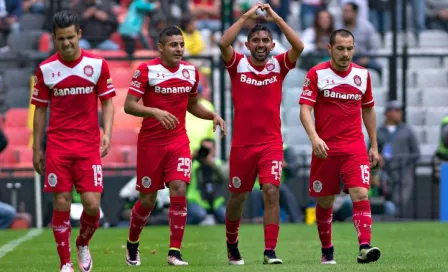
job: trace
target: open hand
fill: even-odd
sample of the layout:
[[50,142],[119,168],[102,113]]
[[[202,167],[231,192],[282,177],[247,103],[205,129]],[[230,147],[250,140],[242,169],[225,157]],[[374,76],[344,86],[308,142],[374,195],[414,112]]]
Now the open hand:
[[178,124],[180,124],[179,120],[172,114],[168,112],[163,110],[157,109],[154,114],[154,118],[160,122],[164,127],[164,128],[168,130],[172,130],[175,129]]
[[379,155],[378,149],[376,148],[371,147],[369,151],[369,156],[370,166],[372,167],[376,166],[380,158]]
[[108,153],[110,145],[110,136],[105,134],[102,138],[101,141],[100,151],[101,153],[101,157],[105,157]]
[[218,124],[221,129],[221,138],[224,138],[227,134],[226,122],[218,115],[215,115],[214,119],[213,120],[213,130],[215,133],[216,129],[216,127]]
[[33,151],[33,166],[36,172],[40,174],[38,175],[43,175],[45,167],[44,156],[43,152],[40,150],[36,150],[38,151]]
[[319,158],[323,159],[327,158],[328,154],[327,155],[327,150],[329,150],[328,146],[326,144],[321,138],[317,137],[316,138],[312,140],[312,148],[315,155]]

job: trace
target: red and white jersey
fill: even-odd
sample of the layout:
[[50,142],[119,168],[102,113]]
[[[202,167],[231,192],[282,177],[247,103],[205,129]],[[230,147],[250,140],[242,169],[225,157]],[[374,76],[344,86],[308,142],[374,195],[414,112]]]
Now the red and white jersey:
[[34,90],[31,100],[32,104],[43,107],[50,106],[50,116],[47,134],[47,153],[73,157],[89,157],[100,153],[100,131],[98,117],[98,96],[102,101],[115,96],[115,89],[111,80],[108,66],[105,60],[88,52],[82,50],[81,56],[75,61],[69,62],[63,61],[58,53],[43,61],[36,70]]
[[197,87],[199,80],[199,72],[195,66],[182,60],[179,65],[175,67],[168,67],[163,65],[160,57],[141,64],[135,72],[128,93],[143,99],[143,104],[147,107],[157,108],[168,112],[174,115],[180,122],[173,131],[165,129],[161,123],[154,118],[149,117],[143,119],[142,127],[140,132],[139,141],[149,140],[153,143],[159,143],[163,145],[170,141],[184,141],[189,142],[185,126],[185,120],[189,98],[197,96]]
[[303,86],[303,91],[300,98],[299,103],[309,105],[314,107],[314,112],[316,132],[329,148],[328,155],[341,155],[366,152],[366,147],[362,130],[362,125],[361,108],[374,107],[374,101],[372,93],[370,76],[368,70],[358,65],[352,63],[350,67],[347,71],[340,72],[333,69],[328,61],[315,66],[309,71]]
[[282,83],[288,72],[295,67],[295,63],[291,63],[286,52],[269,58],[264,66],[254,66],[249,59],[235,51],[230,61],[225,64],[230,75],[232,86],[232,97],[235,113],[233,127],[233,131],[232,146],[243,146],[256,145],[274,142],[277,143],[282,143],[280,107],[282,98]]

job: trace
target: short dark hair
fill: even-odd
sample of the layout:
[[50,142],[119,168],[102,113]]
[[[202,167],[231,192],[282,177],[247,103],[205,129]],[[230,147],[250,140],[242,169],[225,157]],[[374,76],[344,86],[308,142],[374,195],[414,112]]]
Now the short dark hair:
[[346,3],[346,5],[350,5],[355,13],[358,13],[359,8],[358,4],[357,4],[353,2],[350,2]]
[[167,38],[168,37],[175,36],[179,35],[182,36],[182,33],[179,27],[177,26],[168,26],[159,33],[159,43],[163,44],[166,42]]
[[52,21],[52,30],[54,34],[58,28],[66,28],[71,26],[74,25],[76,29],[77,32],[80,29],[78,16],[77,14],[69,10],[64,10],[54,14]]
[[249,30],[247,38],[247,41],[250,41],[251,37],[252,39],[253,34],[260,31],[264,31],[268,32],[268,35],[272,41],[272,33],[269,27],[266,26],[262,24],[257,24]]
[[355,41],[354,35],[348,30],[344,29],[339,29],[332,32],[332,34],[330,36],[330,42],[329,42],[331,46],[333,46],[335,42],[336,36],[339,35],[342,37],[346,37],[344,38],[351,36],[353,40],[354,43]]

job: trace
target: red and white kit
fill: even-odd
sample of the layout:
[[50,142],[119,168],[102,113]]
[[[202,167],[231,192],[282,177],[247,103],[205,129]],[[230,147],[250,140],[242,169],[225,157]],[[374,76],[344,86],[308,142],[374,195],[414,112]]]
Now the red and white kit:
[[153,192],[164,188],[165,183],[175,180],[190,182],[191,160],[191,154],[185,126],[185,119],[189,98],[197,96],[197,86],[199,79],[198,69],[193,65],[183,61],[176,67],[168,67],[163,65],[159,57],[148,62],[141,64],[135,72],[128,93],[143,99],[143,104],[147,107],[154,107],[168,112],[174,115],[180,122],[173,131],[165,129],[161,123],[154,118],[144,118],[138,139],[137,154],[137,190],[146,193]]
[[45,167],[46,177],[44,188],[44,192],[71,192],[74,184],[78,192],[101,192],[103,188],[102,167],[100,153],[100,131],[98,119],[98,98],[103,101],[115,97],[115,89],[111,80],[108,66],[105,60],[86,51],[82,50],[81,55],[76,61],[68,62],[62,60],[59,54],[55,54],[40,64],[35,75],[35,84],[31,103],[37,106],[50,107],[50,118],[47,132],[46,159]]
[[280,182],[283,162],[283,143],[281,129],[280,108],[282,97],[282,83],[288,72],[295,67],[295,63],[291,63],[286,52],[270,58],[264,66],[254,66],[248,58],[234,51],[234,55],[226,65],[232,84],[232,96],[235,112],[232,144],[230,156],[230,179],[229,190],[233,192],[242,192],[251,191],[258,173],[260,184],[271,183],[278,186]]
[[368,70],[355,64],[351,64],[350,68],[346,71],[342,72],[334,70],[328,61],[314,67],[309,71],[303,87],[303,91],[298,103],[314,106],[314,112],[316,132],[329,148],[327,159],[320,159],[313,155],[311,164],[310,183],[309,192],[311,196],[325,196],[339,194],[341,190],[340,182],[342,178],[345,190],[352,187],[362,187],[369,188],[370,165],[362,128],[361,108],[374,107],[374,101],[371,86],[371,80]]

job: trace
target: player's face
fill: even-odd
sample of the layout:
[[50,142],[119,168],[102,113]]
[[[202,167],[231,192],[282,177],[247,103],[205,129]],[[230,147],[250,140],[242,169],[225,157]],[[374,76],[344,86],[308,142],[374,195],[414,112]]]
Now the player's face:
[[75,26],[73,25],[66,28],[57,28],[53,34],[53,38],[56,48],[64,60],[75,60],[78,56],[80,50],[79,47],[79,42],[82,33],[80,29],[77,31]]
[[332,60],[332,64],[335,65],[337,70],[345,70],[349,68],[352,59],[354,54],[354,42],[351,36],[347,37],[343,37],[340,35],[335,36],[335,41],[334,46],[328,45],[329,52]]
[[169,36],[165,42],[164,44],[160,43],[158,44],[158,48],[161,54],[161,59],[167,64],[171,66],[175,66],[179,64],[182,59],[183,56],[185,51],[185,45],[183,36],[179,35],[172,35],[174,36]]
[[272,40],[272,39],[267,31],[260,31],[253,33],[249,41],[247,43],[246,41],[246,46],[251,53],[251,56],[256,60],[260,62],[264,62],[268,57],[275,45]]

